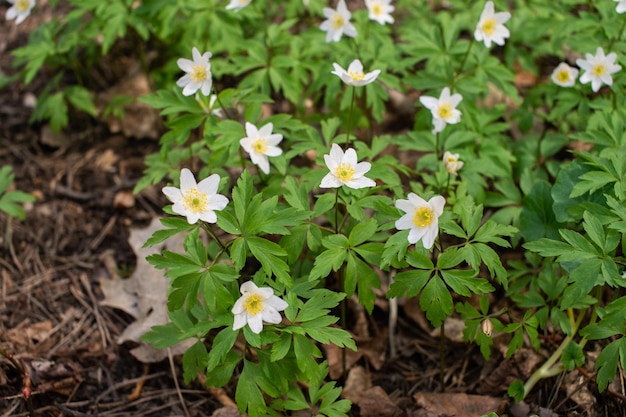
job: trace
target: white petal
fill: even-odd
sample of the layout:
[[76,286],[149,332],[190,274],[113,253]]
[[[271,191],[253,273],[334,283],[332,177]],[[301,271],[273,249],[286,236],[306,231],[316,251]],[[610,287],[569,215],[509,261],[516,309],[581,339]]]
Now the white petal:
[[348,73],[353,72],[351,73],[360,72],[358,73],[363,72],[363,66],[359,59],[354,59],[350,64],[348,68]]
[[408,239],[409,243],[414,244],[421,239],[426,234],[427,230],[426,228],[412,227],[409,232]]
[[443,211],[445,204],[445,198],[441,196],[438,195],[431,198],[428,202],[436,216],[439,217],[443,212]]
[[176,83],[176,85],[180,87],[184,87],[191,82],[191,79],[189,74],[185,74],[185,75],[178,79]]
[[420,207],[427,206],[428,204],[425,200],[416,194],[414,193],[409,193],[408,195],[408,199],[413,205],[416,209]]
[[344,163],[354,167],[356,166],[358,161],[356,151],[352,148],[348,148],[343,156],[341,163]]
[[211,210],[219,211],[224,209],[228,204],[229,201],[228,198],[223,195],[220,194],[210,195],[209,198],[208,205]]
[[268,307],[263,310],[261,314],[262,316],[262,320],[267,323],[276,324],[280,323],[282,320],[280,313],[273,308],[272,307]]
[[265,137],[266,141],[269,146],[275,146],[280,143],[283,139],[283,135],[281,134],[272,134]]
[[273,157],[281,155],[283,152],[281,148],[274,146],[268,146],[267,151],[266,149],[265,155],[268,156]]
[[395,225],[396,229],[401,230],[407,230],[415,227],[415,226],[413,222],[413,214],[411,213],[407,213],[397,220],[396,219]]
[[376,182],[366,177],[362,177],[360,178],[355,178],[347,182],[346,183],[347,186],[354,189],[357,189],[376,186]]
[[355,174],[358,177],[363,175],[368,172],[371,168],[371,164],[368,162],[362,162],[357,164],[354,166]]
[[187,220],[189,224],[194,224],[198,221],[200,217],[199,214],[192,212],[187,212],[186,214]]
[[338,178],[330,173],[329,172],[322,180],[319,187],[322,188],[338,188],[342,186],[344,184]]
[[258,132],[259,137],[266,138],[272,134],[273,124],[271,123],[269,123],[261,127],[261,129],[259,129],[259,134]]
[[250,137],[245,137],[240,140],[240,144],[245,151],[250,154],[252,153],[252,139],[248,138]]
[[216,223],[217,221],[217,217],[214,211],[210,210],[202,212],[198,214],[199,220],[203,220],[204,222],[211,223]]
[[259,313],[254,316],[250,317],[249,315],[248,320],[248,324],[250,328],[254,333],[258,334],[262,331],[263,327],[262,320],[262,314]]
[[[329,156],[331,160],[334,164],[333,168],[339,166],[342,162],[344,156],[344,152],[339,145],[335,144],[333,144],[331,148]],[[328,162],[327,165],[328,167]]]
[[182,195],[180,189],[179,189],[175,187],[167,186],[162,189],[162,191],[171,202],[177,202],[182,200]]
[[198,190],[208,195],[211,195],[216,193],[218,189],[220,181],[220,177],[218,174],[214,174],[199,182],[197,186]]
[[420,99],[419,100],[427,109],[431,110],[437,108],[439,104],[439,100],[437,98],[429,96],[422,96],[418,98]]
[[431,226],[425,229],[426,231],[422,238],[422,243],[425,249],[430,249],[433,245],[435,240],[438,233],[438,228],[436,227],[431,227],[435,224],[431,224]]
[[233,330],[237,330],[244,327],[247,323],[246,315],[244,314],[236,314],[234,317]]
[[184,192],[184,191],[188,190],[197,186],[197,184],[195,178],[193,174],[189,169],[185,168],[184,167],[181,171],[180,178],[180,190]]
[[272,307],[276,310],[278,311],[282,311],[286,309],[289,305],[284,300],[277,296],[272,295],[269,299],[265,301],[268,305]]
[[259,132],[256,126],[248,122],[246,122],[245,127],[246,133],[248,138],[253,139],[257,139],[259,136]]
[[177,63],[179,67],[182,71],[187,72],[187,73],[192,71],[194,65],[193,61],[190,60],[185,58],[181,58],[177,60]]
[[400,199],[395,201],[395,207],[403,211],[412,215],[416,209],[414,204],[410,201],[408,200]]
[[247,281],[240,286],[240,290],[241,294],[251,293],[255,292],[259,289],[253,281]]

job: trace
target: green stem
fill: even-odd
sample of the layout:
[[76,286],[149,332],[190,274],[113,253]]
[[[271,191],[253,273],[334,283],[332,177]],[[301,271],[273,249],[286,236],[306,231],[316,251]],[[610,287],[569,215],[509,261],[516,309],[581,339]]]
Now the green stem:
[[355,94],[356,88],[354,85],[352,88],[352,94],[350,108],[349,113],[348,124],[346,134],[346,142],[348,147],[350,147],[351,143],[351,135],[350,135],[352,127],[353,110],[355,99]]
[[624,19],[623,20],[622,25],[618,33],[617,37],[615,37],[611,39],[607,48],[607,52],[610,52],[611,49],[614,44],[621,36],[626,26],[626,18]]
[[211,228],[210,224],[206,223],[207,222],[203,222],[201,223],[203,228],[220,247],[221,251],[225,251],[229,253],[230,255],[229,251],[228,246],[223,243]]
[[558,362],[565,348],[572,342],[583,319],[586,313],[586,310],[581,311],[575,320],[572,309],[568,309],[568,315],[572,329],[571,334],[566,337],[559,346],[539,369],[536,370],[529,378],[524,385],[524,399],[535,385],[542,379],[552,377],[557,375],[563,371],[563,365]]
[[436,157],[438,161],[441,160],[442,156],[440,153],[439,146],[439,138],[440,132],[437,132],[435,135],[435,151]]
[[335,208],[335,234],[338,234],[339,232],[339,221],[338,223],[339,209],[338,201],[339,199],[339,188],[336,188],[335,191],[336,191]]
[[474,39],[475,38],[471,37],[469,45],[467,50],[463,58],[460,66],[458,72],[457,70],[457,75],[459,75],[461,74],[463,70],[470,52],[472,47],[474,43]]

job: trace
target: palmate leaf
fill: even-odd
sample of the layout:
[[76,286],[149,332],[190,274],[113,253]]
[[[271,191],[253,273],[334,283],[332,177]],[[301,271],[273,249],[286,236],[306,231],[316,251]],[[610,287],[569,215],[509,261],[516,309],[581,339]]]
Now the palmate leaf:
[[373,288],[380,288],[380,279],[373,269],[356,255],[353,251],[349,251],[345,273],[344,290],[348,297],[352,295],[358,287],[358,297],[359,301],[370,314],[373,309],[376,298]]

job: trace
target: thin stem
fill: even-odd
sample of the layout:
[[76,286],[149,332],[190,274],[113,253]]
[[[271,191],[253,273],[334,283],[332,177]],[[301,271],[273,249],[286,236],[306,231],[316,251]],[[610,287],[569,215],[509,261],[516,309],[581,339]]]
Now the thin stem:
[[566,337],[559,346],[540,368],[535,371],[529,378],[524,385],[524,399],[535,385],[542,379],[551,377],[557,375],[563,371],[563,365],[557,362],[560,358],[565,348],[572,342],[583,319],[586,313],[586,310],[581,311],[575,321],[572,309],[568,309],[568,316],[572,329],[571,334]]
[[219,238],[212,229],[209,223],[202,222],[202,226],[203,228],[220,247],[222,251],[225,251],[229,253],[229,249],[228,248]]
[[227,109],[223,104],[219,96],[216,89],[216,99],[221,108],[224,112],[225,113],[227,118],[231,120],[235,120],[234,119]]
[[474,43],[474,39],[473,36],[470,40],[470,42],[467,50],[463,58],[460,66],[458,72],[457,70],[457,75],[459,75],[461,74],[463,70],[470,52],[472,47]]
[[36,417],[36,413],[33,406],[31,394],[32,394],[32,382],[30,374],[26,368],[17,360],[15,358],[13,354],[8,352],[1,348],[0,349],[0,355],[5,357],[15,368],[20,374],[22,378],[22,384],[21,393],[24,398],[31,417]]
[[339,232],[339,221],[338,223],[339,207],[338,203],[339,197],[339,188],[336,188],[335,190],[336,194],[335,205],[335,234],[338,234]]
[[439,140],[440,132],[437,132],[435,135],[435,152],[437,160],[440,160],[442,157],[442,155],[440,155],[439,144]]
[[351,144],[351,135],[350,135],[352,127],[353,110],[355,99],[355,94],[356,88],[354,85],[352,88],[352,94],[350,108],[349,113],[348,124],[346,132],[346,139],[348,148]]

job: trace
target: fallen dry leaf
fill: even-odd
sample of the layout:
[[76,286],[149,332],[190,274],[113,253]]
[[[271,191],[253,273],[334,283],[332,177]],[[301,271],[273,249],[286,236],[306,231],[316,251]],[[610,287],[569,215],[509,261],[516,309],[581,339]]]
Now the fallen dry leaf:
[[372,387],[371,376],[362,366],[355,366],[350,370],[342,391],[342,397],[347,399],[355,403],[359,402],[364,392]]
[[360,417],[401,417],[407,414],[393,402],[382,388],[378,386],[374,386],[363,393],[359,402],[358,403],[360,410]]
[[[183,245],[183,239],[182,235],[177,235],[160,244],[147,248],[141,247],[156,230],[162,229],[159,219],[154,219],[148,227],[143,229],[135,229],[130,232],[129,243],[137,257],[137,264],[134,272],[128,279],[100,279],[100,285],[105,297],[99,304],[123,310],[137,320],[129,325],[119,337],[118,343],[129,341],[140,343],[140,346],[130,351],[140,361],[146,363],[158,362],[168,357],[167,350],[163,349],[155,349],[140,341],[140,337],[150,330],[152,326],[165,324],[169,321],[167,311],[167,295],[169,287],[169,279],[165,277],[163,271],[155,268],[146,261],[146,257],[166,249],[173,251],[182,251]],[[170,347],[173,355],[182,354],[195,341],[191,340]]]
[[487,396],[473,395],[469,395],[462,393],[443,393],[421,392],[415,394],[413,397],[417,405],[421,408],[414,416],[425,417],[441,417],[452,416],[479,417],[485,414],[498,411],[505,403],[502,399]]

